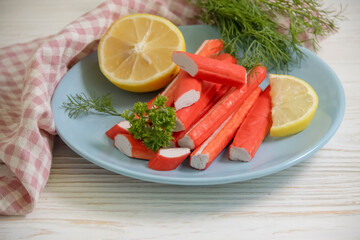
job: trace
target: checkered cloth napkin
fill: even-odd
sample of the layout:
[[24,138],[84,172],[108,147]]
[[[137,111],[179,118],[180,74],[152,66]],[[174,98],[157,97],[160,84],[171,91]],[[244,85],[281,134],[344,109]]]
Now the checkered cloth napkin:
[[97,47],[97,41],[105,32],[112,22],[121,16],[136,13],[148,13],[165,17],[177,25],[195,23],[191,18],[196,15],[196,10],[182,1],[176,0],[111,0],[103,3],[93,10],[87,13],[68,25],[57,34],[22,44],[18,44],[0,49],[0,184],[0,215],[22,215],[31,212],[34,208],[35,204],[49,177],[52,155],[53,136],[56,132],[50,104],[51,97],[58,83],[70,67]]

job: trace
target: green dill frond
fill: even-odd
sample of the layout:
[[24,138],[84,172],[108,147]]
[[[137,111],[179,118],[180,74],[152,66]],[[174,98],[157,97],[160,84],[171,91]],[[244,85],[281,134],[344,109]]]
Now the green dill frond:
[[[321,1],[313,0],[222,0],[193,0],[188,2],[200,8],[200,15],[197,17],[207,24],[217,26],[221,34],[221,38],[225,43],[224,50],[238,59],[238,63],[248,69],[252,68],[260,63],[270,69],[278,71],[287,71],[290,64],[298,64],[304,55],[299,46],[306,41],[311,41],[315,50],[317,49],[319,39],[338,30],[337,21],[342,19],[341,13],[342,9],[335,11],[327,9],[321,9],[322,6]],[[279,17],[290,20],[288,26],[279,24],[277,21]],[[304,33],[313,38],[309,39],[304,39]]]
[[97,97],[93,92],[88,96],[84,93],[79,94],[71,95],[67,95],[67,102],[64,102],[62,106],[68,114],[69,117],[75,119],[81,114],[88,114],[92,111],[111,115],[116,116],[121,116],[121,114],[117,112],[113,107],[111,102],[111,98],[109,94],[105,94],[101,97]]

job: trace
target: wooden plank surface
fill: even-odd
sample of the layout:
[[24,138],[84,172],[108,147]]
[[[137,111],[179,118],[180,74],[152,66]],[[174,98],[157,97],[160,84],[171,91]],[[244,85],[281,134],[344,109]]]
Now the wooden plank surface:
[[[80,157],[71,150],[56,136],[55,140],[52,169],[49,180],[34,212],[24,217],[0,217],[0,239],[156,239],[328,239],[360,239],[360,78],[357,71],[360,65],[360,0],[333,0],[325,2],[336,6],[341,2],[348,7],[345,12],[347,20],[342,22],[340,32],[321,42],[322,47],[318,53],[334,70],[341,80],[345,90],[347,103],[345,116],[342,124],[335,136],[318,152],[305,162],[273,175],[246,182],[204,187],[166,185],[146,182],[118,175],[98,167]],[[57,1],[35,0],[1,0],[0,5],[0,47],[55,33],[78,16],[98,5],[101,0],[69,0]]]

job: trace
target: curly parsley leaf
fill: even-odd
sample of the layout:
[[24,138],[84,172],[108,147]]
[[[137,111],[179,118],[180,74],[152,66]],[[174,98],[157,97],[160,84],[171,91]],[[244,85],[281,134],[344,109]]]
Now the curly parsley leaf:
[[143,103],[139,102],[134,105],[133,109],[126,110],[122,113],[122,117],[130,122],[129,132],[136,139],[142,140],[146,147],[153,150],[156,153],[160,148],[167,147],[172,139],[172,133],[175,127],[175,121],[176,117],[174,108],[165,106],[165,102],[167,101],[167,98],[161,95],[157,95],[159,96],[154,100],[153,104],[153,108],[148,109],[147,103]]

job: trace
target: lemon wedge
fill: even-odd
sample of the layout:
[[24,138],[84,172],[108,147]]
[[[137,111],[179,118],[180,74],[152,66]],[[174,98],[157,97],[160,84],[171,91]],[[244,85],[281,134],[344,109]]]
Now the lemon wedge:
[[304,130],[311,122],[315,114],[318,104],[318,97],[316,93],[310,85],[304,81],[298,78],[292,76],[286,75],[269,74],[269,81],[271,88],[270,94],[272,99],[272,114],[273,124],[270,130],[270,136],[280,137],[294,134]]
[[176,64],[172,62],[171,55],[173,51],[185,51],[185,41],[183,36],[179,29],[169,21],[161,17],[149,14],[133,14],[118,19],[111,25],[100,41],[98,48],[98,53],[99,65],[102,73],[114,84],[120,88],[130,91],[137,92],[147,92],[156,90],[161,88],[170,82],[179,70]]

